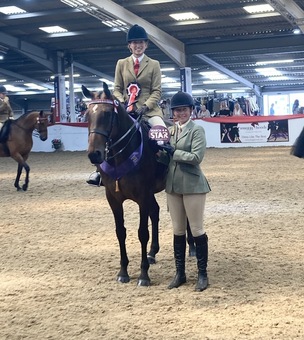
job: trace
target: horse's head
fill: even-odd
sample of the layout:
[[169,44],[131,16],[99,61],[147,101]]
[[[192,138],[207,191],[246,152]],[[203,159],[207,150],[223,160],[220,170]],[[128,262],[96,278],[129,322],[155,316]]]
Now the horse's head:
[[45,113],[42,111],[40,111],[36,119],[35,128],[39,135],[40,140],[44,141],[47,140],[48,136],[48,131],[47,129],[49,122],[48,116],[52,113]]
[[88,138],[88,156],[92,164],[99,164],[103,162],[106,156],[105,154],[108,143],[117,135],[117,124],[115,124],[117,120],[117,108],[119,107],[119,103],[113,97],[106,83],[103,83],[104,92],[94,92],[90,91],[84,86],[82,86],[82,91],[85,97],[90,98],[92,102],[89,102],[86,114],[87,116],[89,137]]

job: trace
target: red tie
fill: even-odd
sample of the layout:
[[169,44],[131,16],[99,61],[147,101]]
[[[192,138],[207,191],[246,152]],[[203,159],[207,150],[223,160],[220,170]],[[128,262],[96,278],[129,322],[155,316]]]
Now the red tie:
[[138,74],[138,72],[140,64],[138,58],[136,58],[134,66],[134,70],[136,77]]

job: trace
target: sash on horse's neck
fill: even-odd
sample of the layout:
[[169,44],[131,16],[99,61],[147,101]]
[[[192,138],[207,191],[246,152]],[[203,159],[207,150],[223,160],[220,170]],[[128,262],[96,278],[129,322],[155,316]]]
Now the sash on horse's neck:
[[[142,129],[140,125],[138,130],[139,130],[141,137],[141,142],[137,149],[133,151],[131,155],[123,162],[121,164],[112,166],[107,161],[103,161],[100,165],[101,169],[108,175],[114,179],[117,180],[124,176],[125,175],[129,172],[135,167],[137,166],[142,156],[143,148],[143,138]],[[138,122],[130,116],[130,117],[134,122],[135,125],[138,126],[139,122]]]

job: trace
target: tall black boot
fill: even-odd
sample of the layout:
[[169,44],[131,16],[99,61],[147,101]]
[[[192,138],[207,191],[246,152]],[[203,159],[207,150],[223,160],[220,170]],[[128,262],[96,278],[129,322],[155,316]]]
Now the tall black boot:
[[195,289],[197,291],[202,291],[206,289],[208,285],[207,267],[208,257],[208,238],[206,234],[202,235],[194,238],[196,246],[196,252],[198,271],[198,278],[197,283]]
[[186,235],[178,236],[179,235],[174,235],[174,243],[173,241],[174,249],[174,253],[176,268],[176,274],[171,283],[169,284],[168,289],[177,288],[186,282],[185,267],[185,263],[186,241]]

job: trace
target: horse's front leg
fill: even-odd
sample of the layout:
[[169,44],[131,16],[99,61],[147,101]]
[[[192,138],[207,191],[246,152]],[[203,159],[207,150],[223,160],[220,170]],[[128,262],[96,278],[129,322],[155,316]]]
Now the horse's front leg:
[[151,220],[152,226],[152,238],[151,243],[150,250],[148,253],[148,258],[149,264],[155,264],[156,262],[156,255],[159,251],[159,210],[160,212],[159,206],[156,200],[154,194],[151,199],[149,215]]
[[23,166],[26,172],[25,181],[22,187],[23,191],[27,191],[28,187],[29,179],[30,168],[26,162],[24,165],[25,166]]
[[148,273],[149,267],[149,263],[147,255],[147,246],[149,238],[148,222],[149,212],[149,204],[145,204],[141,206],[140,207],[140,223],[138,233],[138,237],[140,241],[141,245],[141,257],[142,255],[141,264],[141,271],[140,275],[138,279],[138,286],[150,286],[150,279]]
[[117,276],[117,281],[123,283],[129,283],[130,279],[128,272],[128,268],[129,260],[127,255],[126,246],[126,229],[124,225],[123,208],[122,202],[116,200],[108,190],[106,190],[106,195],[112,211],[114,216],[116,231],[116,235],[119,243],[120,253],[120,270]]
[[20,178],[22,173],[23,165],[19,163],[18,162],[17,173],[14,184],[14,187],[18,190],[16,191],[20,191],[21,189],[21,187],[19,185]]

